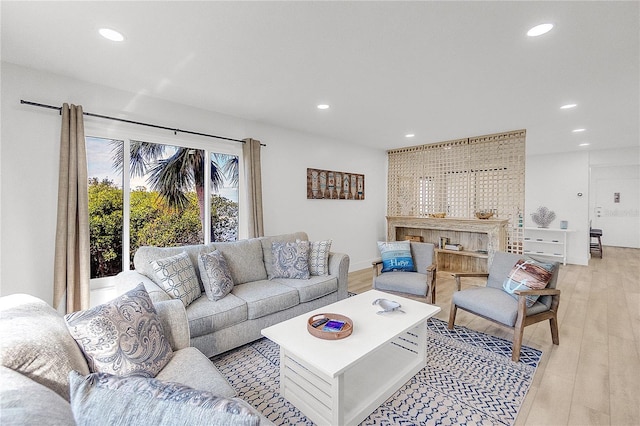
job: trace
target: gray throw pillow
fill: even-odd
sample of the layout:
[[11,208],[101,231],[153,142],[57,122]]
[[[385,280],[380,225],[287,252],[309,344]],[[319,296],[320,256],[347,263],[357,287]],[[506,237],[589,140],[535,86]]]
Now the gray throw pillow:
[[185,425],[230,426],[258,426],[261,418],[254,409],[241,400],[217,396],[210,392],[197,390],[181,384],[136,376],[120,377],[102,373],[91,374],[85,377],[72,370],[69,375],[72,412],[78,425],[147,425],[162,426]]
[[168,363],[172,356],[172,350],[165,336],[161,321],[143,284],[139,284],[136,288],[111,301],[85,311],[74,312],[65,316],[66,326],[86,358],[91,372],[104,372],[123,376],[137,374],[153,377]]
[[150,262],[153,268],[161,286],[169,296],[175,299],[180,299],[186,307],[201,295],[201,291],[195,271],[194,267],[187,253],[183,252],[179,254]]
[[223,298],[230,293],[233,288],[234,283],[224,255],[218,249],[210,253],[201,254],[198,259],[198,263],[206,294],[208,299],[212,301],[217,301]]
[[281,278],[308,279],[310,275],[309,270],[309,241],[300,241],[298,242],[272,242],[273,266],[273,275],[269,278]]

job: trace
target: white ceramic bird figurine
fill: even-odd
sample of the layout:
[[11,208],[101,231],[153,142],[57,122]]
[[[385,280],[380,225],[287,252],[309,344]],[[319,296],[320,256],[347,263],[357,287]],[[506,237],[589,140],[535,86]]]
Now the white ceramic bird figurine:
[[398,311],[404,313],[406,313],[400,309],[401,305],[397,302],[381,298],[379,298],[372,302],[373,305],[379,305],[383,310],[377,312],[377,314],[381,314],[394,311]]

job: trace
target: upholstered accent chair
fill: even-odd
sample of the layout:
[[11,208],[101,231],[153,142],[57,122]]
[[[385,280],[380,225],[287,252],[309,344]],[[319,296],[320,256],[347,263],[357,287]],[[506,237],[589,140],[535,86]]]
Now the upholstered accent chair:
[[[501,252],[496,252],[488,274],[478,273],[453,273],[457,287],[452,298],[448,328],[453,329],[458,308],[512,329],[514,333],[512,353],[512,361],[519,362],[524,329],[526,326],[549,319],[553,344],[558,345],[559,341],[557,315],[560,299],[560,290],[556,289],[559,267],[559,262],[545,262],[553,265],[550,278],[545,289],[516,290],[513,296],[503,289],[503,284],[510,275],[514,267],[519,260],[525,258],[521,255]],[[487,277],[486,286],[461,289],[461,280],[465,277]],[[531,306],[527,308],[527,296],[540,296]]]
[[381,272],[382,260],[377,260],[372,263],[373,269],[373,288],[382,291],[396,292],[410,294],[424,297],[428,297],[429,303],[435,303],[436,297],[436,277],[435,248],[434,244],[410,241],[410,245],[411,253],[415,267],[416,272],[397,271]]

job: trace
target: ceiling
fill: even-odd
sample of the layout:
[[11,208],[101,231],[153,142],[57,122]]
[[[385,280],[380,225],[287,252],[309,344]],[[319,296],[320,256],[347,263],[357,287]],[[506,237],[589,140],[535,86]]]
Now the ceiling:
[[[187,1],[69,2],[1,1],[2,60],[112,87],[255,121],[310,133],[346,142],[387,149],[526,128],[528,154],[639,146],[640,94],[640,2],[488,2],[324,2],[241,2]],[[107,26],[125,34],[123,43],[113,43],[97,35],[97,29]],[[527,29],[542,22],[554,23],[554,30],[540,37],[526,37]],[[315,108],[318,103],[329,103],[330,109],[322,111]],[[578,107],[561,111],[561,104],[575,103]],[[571,131],[577,128],[587,129],[579,134]],[[88,104],[85,109],[100,114]],[[215,129],[194,129],[215,133]]]

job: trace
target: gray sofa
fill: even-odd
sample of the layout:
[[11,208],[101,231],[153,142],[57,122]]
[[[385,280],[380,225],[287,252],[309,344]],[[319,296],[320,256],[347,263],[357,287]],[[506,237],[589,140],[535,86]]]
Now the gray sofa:
[[[19,294],[0,297],[0,308],[0,421],[1,425],[74,425],[79,412],[75,417],[70,402],[69,374],[74,370],[85,376],[89,374],[88,364],[80,348],[67,329],[64,317],[43,301],[30,295]],[[195,348],[189,346],[189,331],[184,308],[179,299],[153,303],[163,327],[165,335],[173,351],[171,359],[157,375],[156,379],[166,382],[176,382],[197,390],[207,391],[230,399],[235,396],[235,391],[207,357]],[[111,396],[111,404],[99,404],[97,410],[116,410],[126,404],[117,404]],[[145,424],[139,420],[151,413],[139,413],[138,421],[126,420],[127,424]],[[90,424],[105,424],[104,417],[98,416]],[[272,424],[254,410],[260,419],[260,425]],[[137,413],[124,413],[125,417]],[[240,404],[249,405],[239,400]]]
[[[272,242],[293,242],[297,240],[308,241],[308,235],[302,231],[296,233],[228,242],[176,247],[139,247],[134,256],[135,270],[122,272],[116,277],[117,293],[124,293],[142,282],[154,302],[172,299],[162,288],[150,262],[186,251],[195,269],[203,293],[186,307],[191,336],[191,345],[210,357],[261,338],[261,329],[337,301],[347,297],[347,281],[350,258],[345,254],[330,252],[328,262],[328,275],[312,276],[308,279],[276,278],[270,279],[274,272],[272,249]],[[204,290],[198,264],[200,254],[212,252],[217,249],[225,256],[234,284],[231,293],[217,301],[208,300]]]

